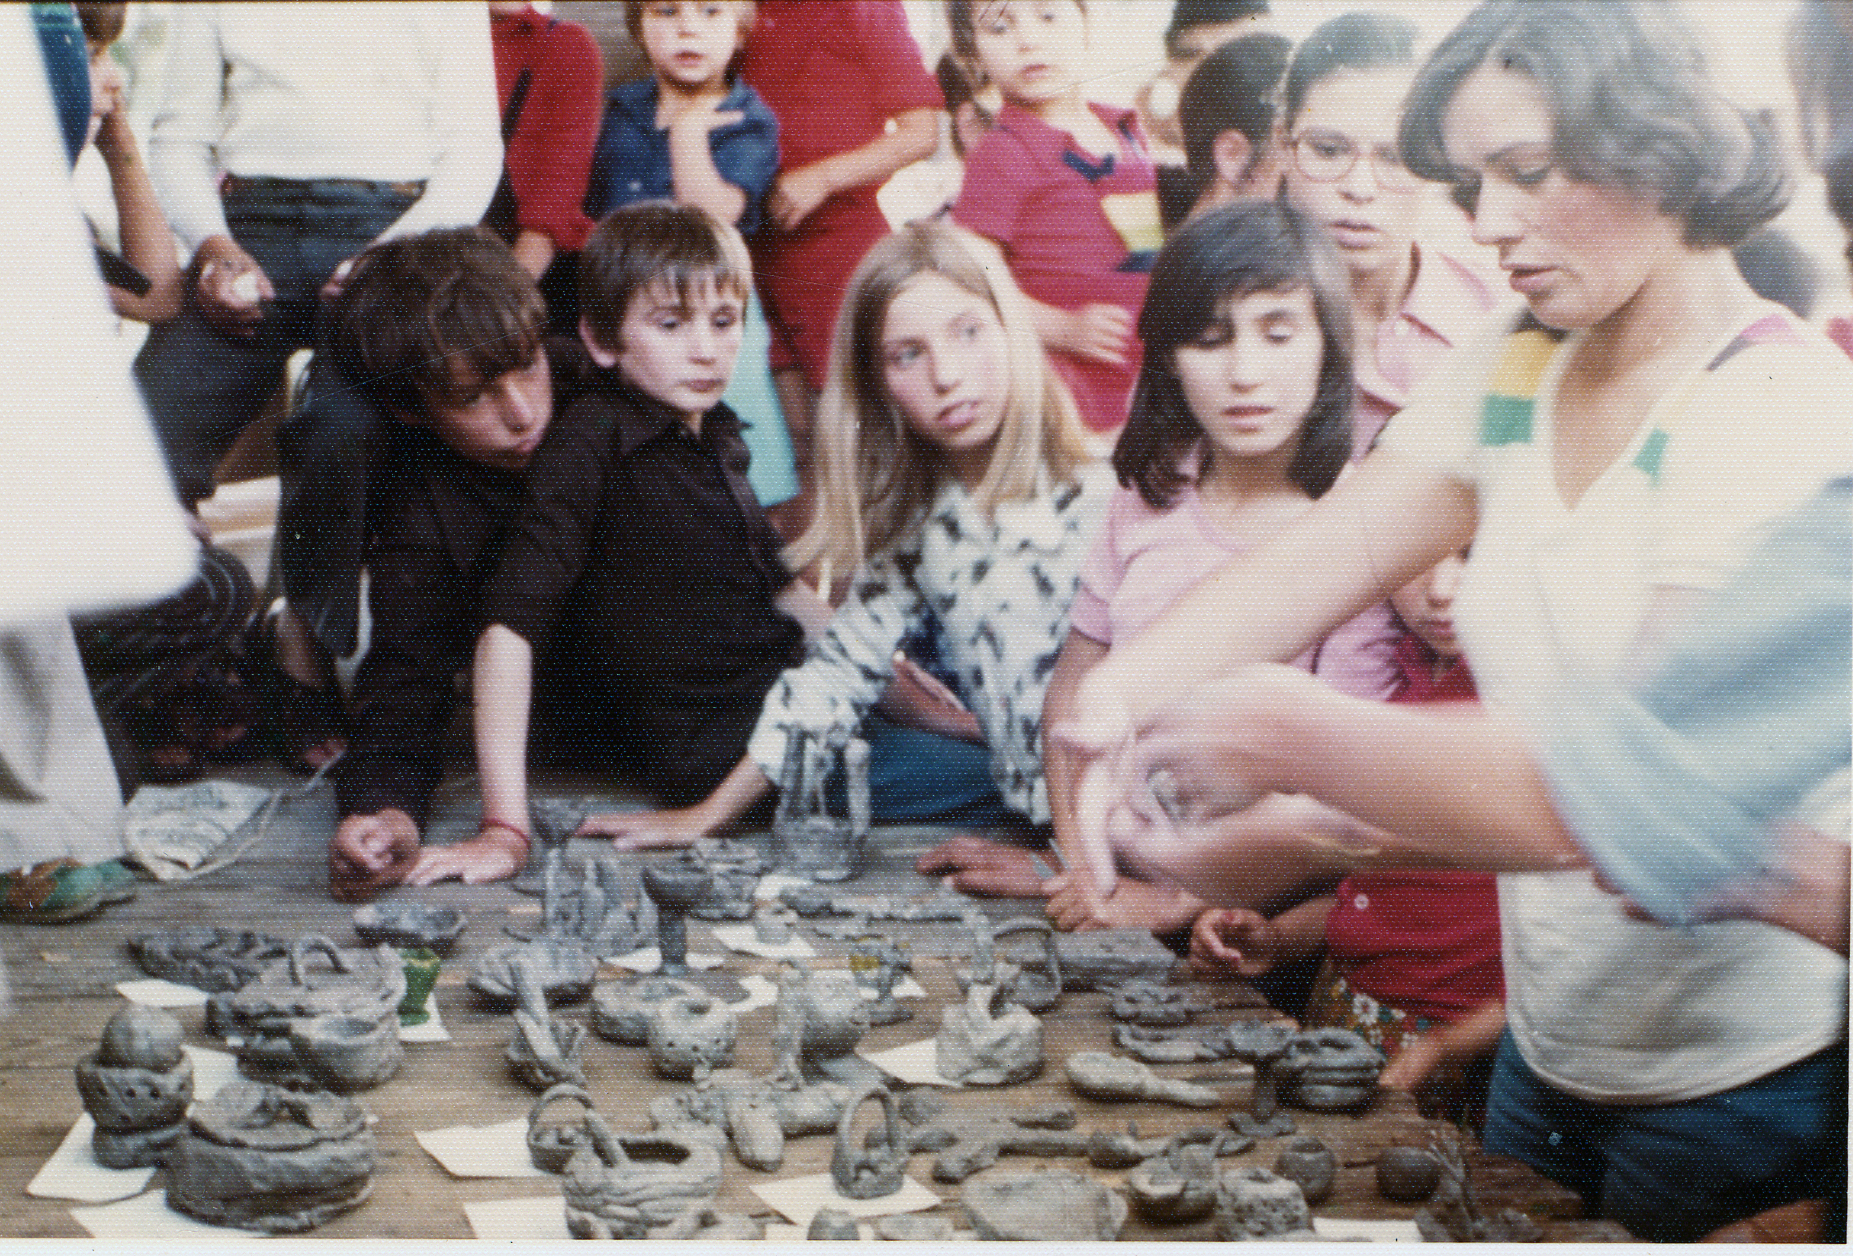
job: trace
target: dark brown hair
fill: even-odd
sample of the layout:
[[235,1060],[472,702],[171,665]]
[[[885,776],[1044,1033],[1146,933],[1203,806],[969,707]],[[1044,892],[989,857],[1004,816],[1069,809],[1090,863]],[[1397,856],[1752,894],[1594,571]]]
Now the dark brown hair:
[[659,281],[668,282],[684,305],[702,282],[712,282],[745,300],[751,289],[751,262],[738,231],[698,208],[661,200],[632,203],[607,215],[593,231],[582,250],[579,274],[579,296],[582,319],[596,344],[618,352],[623,319],[635,294]]

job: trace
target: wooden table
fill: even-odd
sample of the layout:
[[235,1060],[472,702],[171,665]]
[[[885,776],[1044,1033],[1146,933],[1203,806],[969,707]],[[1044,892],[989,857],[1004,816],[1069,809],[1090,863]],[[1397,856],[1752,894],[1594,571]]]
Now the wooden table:
[[[257,929],[286,938],[317,932],[354,945],[351,910],[325,893],[325,845],[334,818],[331,792],[325,789],[281,808],[265,840],[234,865],[197,882],[143,886],[137,899],[84,923],[0,928],[12,1004],[0,1027],[0,1237],[84,1237],[66,1202],[28,1198],[24,1189],[82,1112],[71,1074],[75,1059],[94,1048],[105,1021],[123,1005],[114,983],[141,976],[123,944],[129,936],[156,927],[196,923]],[[413,1131],[457,1124],[486,1125],[525,1116],[534,1096],[510,1077],[502,1054],[514,1028],[507,1014],[483,1008],[464,983],[478,954],[505,939],[504,925],[533,925],[538,903],[503,885],[476,888],[450,884],[416,892],[423,901],[462,908],[470,924],[448,962],[436,994],[452,1043],[410,1046],[399,1078],[360,1097],[378,1116],[379,1164],[372,1201],[314,1232],[314,1238],[469,1238],[465,1203],[558,1193],[548,1180],[452,1180],[414,1140]],[[1043,1018],[1049,1066],[1039,1080],[1015,1087],[947,1092],[949,1114],[1072,1103],[1083,1128],[1124,1129],[1131,1120],[1145,1137],[1220,1123],[1225,1112],[1097,1102],[1071,1094],[1059,1066],[1070,1052],[1111,1047],[1104,995],[1077,993]],[[1385,1094],[1363,1116],[1293,1113],[1302,1131],[1327,1140],[1343,1164],[1334,1196],[1316,1212],[1332,1217],[1409,1218],[1417,1208],[1384,1202],[1371,1185],[1374,1156],[1393,1143],[1424,1144],[1442,1128],[1421,1119],[1405,1097]],[[588,1036],[584,1061],[592,1092],[616,1129],[645,1129],[648,1102],[684,1086],[654,1076],[645,1052]],[[1555,1239],[1593,1238],[1603,1227],[1576,1221],[1576,1199],[1512,1162],[1497,1163],[1469,1148],[1476,1186],[1487,1209],[1521,1206]],[[958,993],[946,956],[963,954],[966,940],[958,926],[903,925],[895,933],[912,943],[917,978],[928,993],[911,1022],[870,1030],[863,1048],[882,1049],[933,1035],[941,1004]],[[871,868],[849,890],[915,893],[931,888],[911,872],[912,857],[946,835],[928,828],[891,828],[876,833]],[[719,1208],[771,1216],[749,1187],[755,1182],[828,1170],[831,1142],[822,1136],[791,1139],[777,1176],[745,1168],[730,1156]],[[442,791],[432,827],[434,841],[456,840],[473,828],[474,782],[465,778]],[[1161,1066],[1160,1072],[1216,1085],[1230,1100],[1229,1111],[1247,1105],[1248,1085],[1240,1065]],[[771,1007],[744,1016],[737,1064],[756,1074],[770,1070]],[[1090,1169],[1082,1158],[1005,1158],[992,1173],[1069,1166],[1116,1184],[1122,1175]],[[958,1186],[930,1182],[931,1155],[915,1156],[909,1173],[944,1196],[943,1212],[964,1229]],[[1213,1237],[1208,1223],[1157,1230],[1133,1217],[1122,1237],[1199,1240]],[[540,791],[579,797],[620,798],[586,782],[559,777]],[[1272,1166],[1280,1140],[1265,1140],[1252,1151],[1220,1163]],[[178,1012],[192,1045],[220,1046],[203,1030],[201,1009]],[[700,922],[691,922],[691,950],[725,954]],[[776,963],[729,954],[729,971],[772,973]],[[1038,904],[992,902],[986,908],[994,918],[1040,911]],[[270,786],[290,783],[278,773],[253,768],[239,778]],[[830,966],[847,946],[809,934]]]

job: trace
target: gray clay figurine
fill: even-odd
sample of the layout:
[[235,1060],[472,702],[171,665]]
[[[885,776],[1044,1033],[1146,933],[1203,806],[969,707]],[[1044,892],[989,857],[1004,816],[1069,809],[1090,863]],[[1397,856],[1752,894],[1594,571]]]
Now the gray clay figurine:
[[599,1114],[587,1113],[588,1141],[569,1158],[561,1184],[568,1230],[577,1238],[636,1239],[656,1237],[691,1209],[707,1205],[721,1186],[723,1170],[718,1148],[663,1129],[647,1135],[614,1135]]
[[[590,1140],[589,1130],[584,1116],[596,1110],[592,1098],[584,1086],[571,1083],[560,1083],[551,1087],[538,1097],[530,1110],[527,1143],[531,1161],[538,1168],[550,1174],[562,1174],[570,1157]],[[542,1119],[561,1101],[579,1104],[580,1116],[569,1122],[550,1122]]]
[[992,1241],[1102,1242],[1116,1240],[1129,1210],[1125,1199],[1099,1182],[1069,1169],[1014,1175],[991,1175],[968,1182],[962,1189],[962,1201],[978,1238]]
[[1376,1093],[1378,1076],[1385,1063],[1385,1057],[1356,1033],[1342,1029],[1318,1029],[1295,1034],[1275,1068],[1280,1080],[1281,1101],[1311,1110],[1332,1111],[1355,1109],[1369,1103]]
[[553,1018],[540,982],[524,961],[518,960],[511,966],[518,1002],[512,1014],[517,1028],[505,1053],[512,1073],[528,1088],[541,1093],[563,1083],[586,1086],[581,1057],[585,1026]]
[[780,902],[765,902],[757,905],[753,918],[755,941],[766,946],[784,946],[792,941],[798,915],[789,907]]
[[675,997],[659,1004],[648,1031],[647,1044],[655,1070],[662,1076],[705,1084],[711,1073],[732,1063],[738,1032],[737,1016],[724,1004],[705,992],[699,995]]
[[691,910],[692,915],[705,920],[746,920],[754,915],[756,889],[765,865],[757,850],[747,843],[704,837],[697,840],[692,848],[693,858],[707,869],[711,878],[708,888]]
[[1223,1101],[1214,1089],[1189,1082],[1161,1077],[1140,1062],[1106,1052],[1075,1052],[1066,1059],[1066,1072],[1070,1083],[1078,1093],[1091,1098],[1121,1100],[1149,1100],[1197,1108],[1215,1107]]
[[1299,1137],[1288,1142],[1279,1153],[1274,1167],[1277,1174],[1298,1184],[1309,1206],[1320,1204],[1330,1195],[1335,1182],[1338,1166],[1336,1155],[1323,1141],[1312,1137]]
[[868,1026],[867,1003],[850,973],[842,969],[809,970],[800,964],[788,963],[780,969],[773,1035],[775,1064],[770,1083],[784,1089],[797,1089],[811,1079],[830,1079],[858,1085],[868,1080],[874,1067],[853,1054]]
[[1017,973],[1004,990],[1006,999],[1034,1013],[1041,1014],[1050,1011],[1059,1003],[1063,989],[1063,976],[1053,927],[1049,919],[1038,917],[1014,917],[991,928],[992,946],[996,947],[1007,939],[1027,935],[1036,943],[1037,953],[1033,956],[1023,957],[1011,952],[1009,957]]
[[552,1005],[578,1003],[589,996],[598,966],[598,957],[578,939],[537,937],[529,941],[506,944],[487,950],[480,958],[467,984],[493,1006],[511,1006],[518,998],[513,971],[518,963],[526,966]]
[[995,960],[986,946],[980,953],[990,962],[984,971],[975,965],[968,978],[965,1000],[942,1009],[941,1028],[935,1039],[936,1066],[940,1075],[954,1081],[976,1085],[1010,1085],[1038,1076],[1044,1066],[1042,1023],[1025,1008],[1005,1002],[1002,990],[1016,976],[1016,966]]
[[1503,1209],[1497,1216],[1487,1217],[1480,1207],[1459,1144],[1452,1142],[1435,1150],[1439,1166],[1439,1181],[1429,1204],[1415,1218],[1418,1230],[1425,1242],[1490,1242],[1499,1243],[1536,1242],[1542,1238],[1542,1231],[1531,1219],[1515,1209]]
[[895,997],[894,990],[903,976],[912,971],[910,952],[906,944],[880,935],[858,939],[852,948],[850,957],[851,971],[863,979],[863,985],[873,989],[875,997],[867,1002],[866,1015],[871,1026],[892,1025],[910,1020],[914,1012]]
[[288,955],[288,945],[282,939],[252,931],[196,926],[152,931],[134,936],[127,944],[141,968],[151,976],[191,986],[214,994],[235,991]]
[[1431,1198],[1440,1182],[1442,1173],[1442,1161],[1435,1153],[1418,1147],[1399,1146],[1386,1149],[1380,1154],[1375,1165],[1375,1181],[1378,1192],[1386,1199],[1396,1202],[1420,1202]]
[[[786,752],[779,781],[780,795],[772,826],[774,861],[778,867],[822,881],[842,881],[856,876],[871,822],[867,743],[852,737],[824,738],[806,729],[788,731]],[[839,762],[847,789],[847,813],[841,817],[833,816],[827,804],[826,784]]]
[[287,957],[233,994],[216,996],[221,1010],[216,1018],[227,1035],[241,1038],[239,1070],[255,1080],[361,1089],[393,1076],[403,1057],[398,1041],[398,1006],[406,991],[403,958],[389,946],[345,952],[326,937],[308,936],[293,944]]
[[1296,1126],[1289,1116],[1279,1111],[1279,1077],[1276,1066],[1283,1059],[1295,1032],[1284,1025],[1265,1022],[1236,1022],[1229,1027],[1226,1038],[1229,1054],[1252,1065],[1254,1072],[1250,1113],[1237,1113],[1230,1116],[1229,1125],[1253,1138],[1274,1137],[1295,1132]]
[[160,1164],[169,1146],[180,1136],[193,1094],[193,1067],[181,1048],[182,1030],[179,1021],[165,1010],[133,1005],[116,1013],[106,1025],[98,1049],[82,1058],[75,1068],[76,1083],[85,1108],[96,1122],[91,1145],[96,1162],[108,1168],[123,1169]]
[[[625,954],[644,944],[639,905],[627,892],[625,876],[612,858],[593,857],[572,868],[565,860],[562,837],[558,843],[542,843],[538,890],[543,901],[539,932],[507,930],[523,941],[545,939],[579,945],[597,956]],[[575,803],[570,816],[559,822],[577,827],[579,812]],[[537,823],[537,833],[546,831]]]
[[1275,1240],[1292,1237],[1310,1237],[1312,1231],[1310,1210],[1298,1184],[1263,1168],[1252,1166],[1224,1171],[1220,1176],[1215,1211],[1217,1234],[1225,1241]]
[[711,878],[707,870],[686,855],[673,860],[645,865],[641,874],[645,891],[656,906],[659,944],[661,960],[657,971],[666,976],[688,976],[691,971],[687,963],[687,917],[694,906],[707,891]]
[[[847,1198],[862,1200],[881,1198],[898,1193],[903,1185],[908,1155],[907,1140],[903,1137],[894,1097],[885,1087],[871,1086],[858,1091],[845,1106],[838,1125],[831,1169],[837,1191]],[[855,1137],[855,1117],[860,1107],[871,1100],[881,1107],[883,1124],[872,1131],[866,1146],[858,1146]]]
[[458,909],[411,902],[366,904],[354,911],[353,918],[355,929],[362,941],[370,945],[386,944],[398,948],[425,948],[442,955],[447,955],[465,926],[465,918]]
[[705,997],[709,993],[705,989],[681,978],[650,975],[624,983],[605,983],[593,989],[589,1023],[594,1032],[611,1041],[624,1045],[647,1046],[650,1025],[660,1007],[668,1000],[679,997]]
[[303,1093],[237,1080],[194,1107],[186,1128],[169,1153],[167,1198],[170,1208],[211,1224],[270,1233],[292,1233],[310,1229],[363,1203],[370,1194],[376,1151],[366,1110],[351,1100],[324,1093]]

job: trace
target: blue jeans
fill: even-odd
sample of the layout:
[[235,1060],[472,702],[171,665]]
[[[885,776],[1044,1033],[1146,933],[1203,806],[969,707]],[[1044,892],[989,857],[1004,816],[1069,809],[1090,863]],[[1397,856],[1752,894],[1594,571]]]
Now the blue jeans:
[[1483,1143],[1488,1152],[1512,1156],[1581,1194],[1588,1212],[1617,1222],[1641,1238],[1655,1242],[1693,1242],[1725,1224],[1798,1199],[1843,1199],[1847,1188],[1847,1048],[1844,1042],[1737,1088],[1687,1101],[1660,1105],[1597,1105],[1570,1096],[1545,1083],[1524,1063],[1508,1031],[1496,1055]]
[[277,389],[290,354],[314,345],[320,288],[338,263],[362,251],[418,198],[411,191],[388,185],[339,180],[233,179],[225,187],[224,206],[231,235],[262,267],[278,294],[264,305],[264,316],[249,337],[219,331],[190,304],[173,321],[154,327],[134,366],[182,500],[190,506],[212,492],[212,470]]
[[1028,823],[1026,818],[1006,805],[991,776],[989,750],[984,746],[898,724],[876,713],[866,718],[859,731],[870,746],[870,782],[873,819],[885,823],[939,823],[979,828]]

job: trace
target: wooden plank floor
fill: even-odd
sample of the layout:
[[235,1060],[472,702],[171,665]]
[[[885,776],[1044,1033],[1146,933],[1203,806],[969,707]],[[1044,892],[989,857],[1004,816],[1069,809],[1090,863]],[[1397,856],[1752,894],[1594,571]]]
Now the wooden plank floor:
[[[28,1198],[24,1189],[82,1111],[70,1072],[76,1058],[94,1048],[105,1021],[123,1004],[114,983],[141,976],[123,943],[146,929],[191,923],[258,929],[288,938],[318,932],[353,945],[351,910],[325,893],[325,844],[333,822],[332,792],[325,788],[280,808],[266,839],[235,865],[194,883],[143,886],[137,898],[92,920],[64,926],[0,926],[11,1004],[0,1024],[0,1237],[84,1237],[64,1202]],[[509,1076],[502,1054],[513,1028],[507,1015],[482,1008],[464,983],[477,955],[504,939],[504,925],[534,922],[535,902],[504,886],[472,887],[450,884],[414,892],[425,901],[462,908],[471,922],[442,974],[436,997],[454,1042],[411,1046],[399,1078],[360,1097],[376,1114],[380,1162],[370,1203],[314,1232],[315,1238],[469,1238],[465,1203],[555,1194],[558,1187],[544,1180],[453,1180],[414,1142],[413,1131],[462,1123],[489,1124],[526,1115],[533,1096]],[[1133,1120],[1143,1136],[1219,1123],[1225,1113],[1094,1102],[1069,1093],[1059,1063],[1072,1051],[1110,1046],[1103,996],[1072,995],[1044,1019],[1049,1068],[1040,1080],[1004,1090],[966,1090],[948,1095],[951,1110],[994,1114],[1001,1105],[1074,1104],[1084,1128],[1122,1129]],[[1327,1139],[1343,1163],[1337,1193],[1318,1213],[1342,1217],[1410,1217],[1416,1209],[1380,1201],[1370,1183],[1374,1157],[1385,1145],[1426,1142],[1432,1130],[1401,1097],[1385,1095],[1362,1117],[1295,1113],[1303,1130]],[[647,1102],[682,1087],[652,1076],[645,1051],[588,1037],[584,1060],[594,1094],[616,1128],[645,1128]],[[918,978],[929,994],[913,1021],[870,1031],[863,1046],[879,1050],[932,1035],[941,1003],[958,992],[944,956],[963,953],[964,937],[921,925],[899,928],[913,945]],[[1574,1220],[1575,1199],[1511,1163],[1493,1164],[1474,1154],[1476,1182],[1488,1207],[1520,1206],[1542,1222],[1553,1239],[1575,1239],[1595,1232]],[[779,1175],[760,1174],[729,1158],[719,1207],[770,1216],[749,1188],[753,1183],[828,1169],[829,1138],[792,1139]],[[932,829],[878,831],[875,867],[851,889],[916,892],[929,888],[908,870],[914,855],[943,836]],[[467,835],[474,823],[474,782],[463,778],[446,785],[433,822],[433,839],[446,842]],[[757,1074],[770,1069],[771,1008],[744,1017],[737,1064]],[[1247,1104],[1248,1085],[1225,1065],[1162,1068],[1162,1072],[1218,1085],[1234,1108]],[[957,1186],[930,1183],[931,1156],[920,1155],[910,1173],[947,1199],[941,1209],[963,1229]],[[536,793],[614,800],[622,797],[583,780],[549,778]],[[1207,1223],[1156,1231],[1134,1218],[1123,1238],[1213,1238]],[[1064,1166],[1091,1172],[1081,1159],[1006,1159],[997,1171]],[[180,1010],[190,1044],[215,1047],[197,1008]],[[1270,1139],[1223,1164],[1272,1164],[1280,1144]],[[269,769],[247,769],[233,775],[268,787],[295,783]],[[691,949],[725,954],[700,922],[691,922]],[[772,962],[730,955],[729,972],[772,972]],[[992,903],[996,918],[1040,909],[1034,904]],[[844,954],[842,944],[812,938],[825,956]]]

